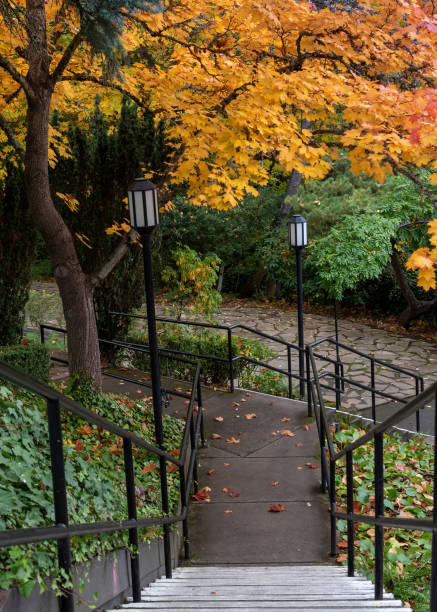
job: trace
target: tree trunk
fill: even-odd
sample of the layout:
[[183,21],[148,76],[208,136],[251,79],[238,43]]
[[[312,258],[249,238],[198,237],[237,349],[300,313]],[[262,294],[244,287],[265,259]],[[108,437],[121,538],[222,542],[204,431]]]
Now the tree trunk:
[[[72,235],[54,205],[50,192],[48,169],[48,133],[50,106],[53,86],[50,79],[49,70],[43,51],[38,55],[39,48],[36,44],[32,50],[28,79],[34,93],[34,99],[28,99],[25,165],[25,175],[26,193],[33,220],[45,240],[63,305],[68,337],[69,374],[76,374],[93,380],[96,387],[101,388],[100,357],[96,322],[93,305],[93,287],[82,270],[75,249]],[[45,26],[44,8],[37,2],[32,3],[37,14],[40,9]],[[40,41],[42,50],[45,42]]]
[[[436,309],[437,305],[437,299],[429,300],[418,300],[408,283],[406,276],[398,256],[394,248],[393,249],[391,259],[392,267],[400,290],[407,302],[407,306],[399,317],[399,324],[405,328],[408,329],[412,321],[420,316]],[[394,242],[392,239],[392,243],[394,246]]]

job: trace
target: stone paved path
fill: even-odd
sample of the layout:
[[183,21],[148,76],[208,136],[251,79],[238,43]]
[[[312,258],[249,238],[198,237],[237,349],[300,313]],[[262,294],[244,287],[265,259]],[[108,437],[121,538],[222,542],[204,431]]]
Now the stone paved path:
[[[339,323],[339,340],[345,344],[387,362],[422,375],[426,386],[437,380],[437,345],[378,329],[373,329],[363,324],[341,319]],[[268,304],[255,306],[244,301],[235,300],[225,304],[216,319],[224,325],[243,324],[288,342],[297,343],[297,313],[295,309],[279,307]],[[379,366],[376,370],[377,378],[377,387],[380,391],[400,397],[408,397],[415,394],[414,380],[409,376],[397,373]],[[345,377],[366,384],[370,383],[370,362],[346,350],[340,350],[340,356],[345,369]],[[334,321],[331,317],[313,314],[304,316],[305,334],[305,342],[311,342],[329,336],[334,337]],[[370,404],[370,394],[353,387],[347,387],[341,403],[344,408],[354,410],[365,410]],[[287,370],[287,357],[285,348],[276,342],[269,340],[262,340],[277,354],[269,363]],[[32,288],[52,294],[54,303],[59,299],[56,286],[52,283],[35,283]],[[320,354],[334,358],[336,353],[334,347],[324,344],[317,349]],[[57,324],[56,314],[48,312],[47,323]],[[297,354],[293,353],[292,370],[297,373]],[[240,330],[236,330],[236,334],[254,338],[254,334]],[[334,395],[327,391],[326,398],[333,401]],[[380,397],[376,404],[382,404],[388,401]],[[321,370],[326,363],[319,360],[318,365]],[[158,312],[163,312],[163,305],[157,304]]]

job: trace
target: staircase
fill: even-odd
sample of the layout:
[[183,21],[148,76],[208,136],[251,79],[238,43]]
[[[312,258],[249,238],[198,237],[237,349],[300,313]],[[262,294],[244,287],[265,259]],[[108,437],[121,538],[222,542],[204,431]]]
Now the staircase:
[[301,612],[312,612],[325,610],[343,612],[354,612],[361,609],[381,609],[385,612],[396,612],[400,610],[412,610],[404,607],[400,601],[394,599],[392,594],[384,594],[384,601],[374,601],[374,588],[371,582],[359,576],[349,578],[345,567],[319,565],[273,566],[265,566],[216,566],[180,567],[175,570],[172,579],[160,578],[142,591],[142,601],[138,603],[127,603],[120,608],[132,612],[140,612],[144,610],[156,610],[162,612],[181,610],[188,612],[203,610],[223,610],[230,612],[261,610],[277,611],[294,610]]

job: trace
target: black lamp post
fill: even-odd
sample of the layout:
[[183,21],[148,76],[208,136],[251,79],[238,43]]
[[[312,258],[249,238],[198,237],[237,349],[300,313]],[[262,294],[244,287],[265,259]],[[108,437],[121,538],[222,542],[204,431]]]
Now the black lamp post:
[[289,238],[290,246],[295,248],[296,254],[297,280],[298,310],[298,334],[299,356],[299,375],[300,377],[299,386],[301,398],[305,395],[305,369],[304,346],[303,308],[302,264],[302,249],[308,244],[307,225],[305,218],[300,215],[293,215],[288,223],[289,233]]
[[[156,185],[144,178],[138,178],[128,187],[128,199],[130,219],[130,224],[140,235],[143,248],[145,286],[146,294],[148,331],[151,371],[151,380],[156,442],[160,449],[164,450],[164,442],[162,418],[162,401],[159,357],[157,340],[151,250],[151,233],[159,223],[157,192]],[[166,472],[166,460],[160,456],[160,473],[162,497],[162,508],[164,515],[169,515],[168,490]],[[172,574],[170,540],[170,525],[164,524],[164,542],[166,570],[166,577],[170,579]]]

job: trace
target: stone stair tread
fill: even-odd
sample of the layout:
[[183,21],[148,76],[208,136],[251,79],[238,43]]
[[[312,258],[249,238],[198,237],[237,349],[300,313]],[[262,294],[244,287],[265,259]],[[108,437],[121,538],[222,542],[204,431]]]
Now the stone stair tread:
[[132,612],[140,612],[145,610],[193,612],[203,610],[234,612],[262,610],[273,612],[297,611],[302,612],[320,612],[324,610],[331,612],[354,612],[361,609],[366,610],[379,609],[390,612],[408,611],[399,600],[395,600],[392,594],[384,594],[384,599],[379,601],[374,600],[374,585],[362,576],[348,577],[346,568],[342,566],[274,566],[260,567],[242,566],[238,567],[204,566],[175,569],[172,579],[160,578],[141,591],[141,602],[133,602],[131,597],[120,609]]

